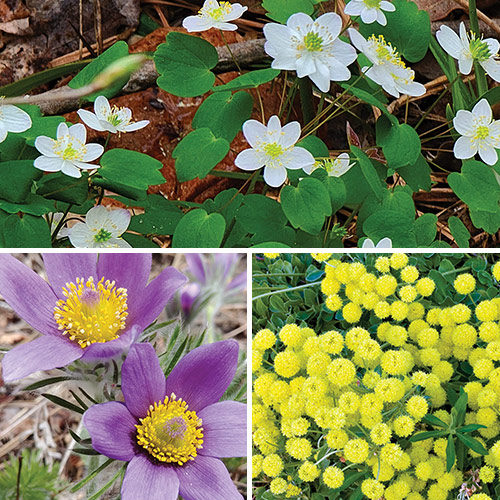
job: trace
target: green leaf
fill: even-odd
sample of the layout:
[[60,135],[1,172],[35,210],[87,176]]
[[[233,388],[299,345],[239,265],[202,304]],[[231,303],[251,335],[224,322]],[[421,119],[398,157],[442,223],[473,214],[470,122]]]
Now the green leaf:
[[412,248],[416,247],[416,238],[413,226],[413,222],[409,221],[407,217],[394,210],[380,210],[368,217],[363,225],[363,231],[365,235],[374,241],[378,241],[385,237],[390,238],[394,247],[401,248]]
[[43,393],[41,395],[52,402],[57,405],[78,413],[83,414],[84,410],[76,405],[61,398],[52,394]]
[[215,137],[225,139],[231,143],[242,127],[243,123],[251,117],[253,106],[253,98],[248,92],[237,92],[233,94],[229,92],[218,92],[211,95],[202,103],[195,115],[192,122],[193,129],[207,128],[210,129]]
[[121,195],[125,197],[129,200],[133,200],[139,202],[144,202],[147,197],[146,189],[137,189],[126,185],[121,183],[114,180],[112,181],[101,177],[97,174],[92,176],[91,180],[93,185],[99,187],[109,190],[117,194]]
[[8,201],[15,203],[20,203],[24,202],[30,190],[34,180],[39,180],[42,176],[42,171],[33,167],[33,162],[30,160],[15,160],[0,163],[0,197]]
[[500,206],[495,213],[485,211],[481,210],[470,210],[470,214],[472,222],[476,228],[484,229],[488,234],[496,234],[500,227]]
[[500,190],[494,173],[492,169],[483,163],[476,161],[468,161],[463,164],[461,173],[454,172],[449,175],[447,179],[450,186],[458,197],[468,205],[473,210],[494,213],[498,212],[500,197]]
[[487,428],[486,426],[478,424],[469,424],[456,429],[457,432],[465,433],[472,432],[478,430],[482,428]]
[[23,388],[24,391],[33,391],[42,387],[69,380],[71,380],[71,377],[62,376],[60,377],[53,377],[38,381]]
[[387,26],[382,26],[377,23],[369,24],[365,24],[359,20],[360,28],[360,32],[367,38],[373,34],[378,35],[383,35],[385,39],[391,43],[405,59],[412,63],[417,62],[424,58],[431,42],[431,29],[430,16],[426,11],[420,10],[414,2],[405,0],[392,0],[395,7],[395,12],[384,12],[387,19]]
[[174,232],[172,246],[176,248],[217,248],[221,245],[224,235],[226,224],[223,216],[217,213],[208,214],[204,209],[195,209],[185,214],[178,224]]
[[354,155],[358,160],[364,177],[371,189],[374,194],[378,199],[382,199],[383,193],[383,187],[377,172],[370,159],[363,151],[355,146],[351,146],[351,150]]
[[213,199],[208,199],[204,201],[201,207],[209,213],[213,213],[216,212],[221,214],[225,218],[226,224],[229,228],[229,226],[235,217],[237,211],[243,202],[244,197],[235,187],[221,192]]
[[329,176],[325,176],[325,177],[322,181],[326,188],[329,194],[333,214],[342,208],[345,204],[347,195],[345,183],[341,178]]
[[44,248],[51,247],[51,237],[48,225],[44,218],[30,215],[25,215],[21,217],[16,214],[7,217],[3,224],[4,242],[6,247],[17,248]]
[[263,0],[262,7],[267,10],[267,15],[269,18],[282,24],[286,24],[289,17],[293,14],[300,12],[310,15],[314,12],[314,3],[310,0]]
[[450,433],[446,430],[442,430],[444,431],[431,431],[423,432],[416,434],[412,435],[409,439],[410,442],[416,442],[424,440],[431,438],[435,438],[444,436],[449,434]]
[[329,158],[329,152],[328,148],[324,142],[318,137],[313,135],[308,135],[296,145],[303,148],[310,152],[315,158]]
[[128,230],[142,234],[171,235],[174,233],[176,227],[184,215],[182,211],[177,207],[173,205],[168,209],[155,209],[149,210],[142,214],[131,217],[131,221]]
[[425,423],[436,426],[446,428],[448,427],[448,424],[447,424],[437,417],[431,414],[428,414],[421,420]]
[[[100,55],[78,73],[68,84],[70,87],[75,89],[83,87],[89,84],[103,71],[112,63],[121,58],[126,57],[129,53],[128,44],[124,41],[118,41]],[[85,97],[84,100],[93,102],[98,95],[103,95],[108,98],[112,97],[117,94],[128,81],[128,76],[122,78],[111,86],[98,92]]]
[[389,167],[395,169],[415,164],[419,158],[421,151],[421,144],[420,139],[416,131],[410,126],[406,124],[393,124],[385,117],[381,115],[376,124],[376,132],[377,144],[382,147],[385,158],[386,157]]
[[455,462],[456,456],[454,439],[452,435],[448,435],[448,441],[446,451],[446,456],[447,472],[450,472]]
[[468,248],[471,236],[468,230],[461,220],[457,217],[453,216],[448,219],[448,225],[451,232],[459,248]]
[[225,85],[219,85],[214,87],[213,90],[215,92],[232,91],[256,88],[261,85],[269,82],[279,76],[280,70],[269,68],[266,69],[254,70],[237,77]]
[[309,233],[316,234],[320,231],[327,216],[331,215],[332,211],[330,197],[328,191],[322,182],[316,179],[309,177],[301,180],[297,187],[289,186],[285,186],[281,192],[281,205],[284,212],[293,227],[300,228]]
[[204,178],[217,164],[223,160],[229,151],[230,146],[228,140],[221,138],[217,138],[209,128],[200,128],[191,132],[185,136],[173,151],[172,156],[176,160],[175,164],[178,181],[183,182],[196,178]]
[[109,181],[116,182],[137,189],[146,189],[150,186],[164,183],[165,179],[159,171],[163,166],[161,162],[148,155],[135,151],[118,148],[109,150],[101,157],[99,173],[101,176]]
[[[52,138],[56,138],[56,134],[59,124],[65,122],[65,118],[58,116],[50,116],[44,117],[38,116],[36,117],[32,117],[32,127],[26,131],[19,134],[20,136],[25,138],[27,145],[34,147],[35,139],[39,136],[44,135]],[[37,156],[39,154],[37,150]]]
[[87,200],[88,194],[88,174],[85,172],[82,173],[82,177],[77,179],[66,175],[60,172],[44,176],[38,183],[37,195],[38,194],[44,197],[68,203],[79,205],[83,204]]
[[86,484],[96,477],[99,473],[116,460],[110,458],[110,459],[107,460],[100,466],[92,472],[86,477],[80,481],[75,485],[71,488],[70,492],[73,493],[79,490]]
[[414,164],[401,167],[398,167],[397,172],[401,176],[414,192],[417,192],[421,189],[425,191],[430,191],[431,187],[431,169],[428,163],[422,154],[420,154],[417,160]]
[[483,456],[488,455],[488,452],[480,442],[475,439],[463,434],[459,433],[458,432],[457,436],[459,440],[463,442],[466,446],[475,452]]
[[460,395],[458,399],[453,408],[457,411],[457,419],[455,427],[459,427],[463,425],[465,418],[467,408],[468,396],[467,392],[464,391],[462,387],[460,389]]
[[122,235],[122,238],[130,244],[134,248],[158,248],[158,245],[149,239],[145,237],[127,232]]
[[416,219],[413,226],[415,237],[416,235],[417,245],[420,247],[429,247],[435,239],[437,232],[437,225],[438,219],[436,215],[431,213],[425,213]]
[[0,200],[0,209],[12,214],[20,212],[39,216],[54,211],[54,204],[40,196],[35,194],[29,193],[23,203],[12,203],[4,200]]
[[195,97],[205,93],[211,89],[215,81],[215,76],[211,69],[215,67],[218,61],[218,55],[216,49],[208,42],[198,37],[176,32],[170,32],[166,38],[166,42],[158,46],[154,56],[154,60],[157,70],[160,75],[157,81],[159,87],[174,95],[182,97]]

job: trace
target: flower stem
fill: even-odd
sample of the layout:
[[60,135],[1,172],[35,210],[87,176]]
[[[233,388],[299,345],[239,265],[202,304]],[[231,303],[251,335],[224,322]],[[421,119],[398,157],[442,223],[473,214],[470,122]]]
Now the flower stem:
[[[477,82],[478,98],[485,94],[488,90],[488,83],[487,83],[485,71],[477,61],[474,61],[474,68]],[[469,14],[471,31],[474,33],[477,39],[480,39],[480,33],[478,17],[477,13],[476,0],[469,0]]]
[[313,99],[313,90],[311,81],[308,77],[304,77],[299,79],[299,87],[301,102],[302,111],[304,122],[307,123],[311,122],[314,119],[315,115]]
[[262,294],[255,297],[254,296],[252,300],[257,300],[257,299],[276,294],[293,291],[296,290],[319,285],[321,284],[321,280],[317,282],[311,283],[294,287],[277,290],[275,291]]

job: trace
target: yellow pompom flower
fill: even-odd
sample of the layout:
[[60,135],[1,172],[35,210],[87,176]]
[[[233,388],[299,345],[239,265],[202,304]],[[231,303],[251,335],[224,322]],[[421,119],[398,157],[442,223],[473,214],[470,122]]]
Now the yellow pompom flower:
[[330,310],[335,312],[336,311],[340,310],[343,306],[343,302],[341,297],[337,294],[333,294],[328,296],[325,302],[325,306]]
[[263,255],[268,258],[272,259],[276,258],[281,254],[277,253],[264,253]]
[[498,262],[494,264],[492,268],[492,274],[494,278],[498,281],[500,281],[500,262]]
[[261,474],[262,470],[262,463],[264,458],[262,455],[258,454],[254,454],[252,457],[252,478],[255,478]]
[[301,366],[299,358],[296,353],[286,350],[277,354],[274,360],[274,368],[276,373],[281,376],[287,378],[293,377],[300,369]]
[[276,337],[274,333],[269,329],[264,329],[257,332],[253,340],[253,347],[259,350],[263,351],[270,348],[274,346],[276,341]]
[[430,278],[426,277],[419,279],[416,284],[416,287],[417,291],[421,296],[426,297],[431,296],[434,291],[436,286],[434,281]]
[[398,270],[403,268],[408,264],[408,260],[409,260],[407,255],[403,253],[395,253],[391,255],[390,260],[390,265],[393,269]]
[[378,500],[383,496],[385,488],[384,485],[375,479],[367,479],[363,481],[361,488],[362,492],[365,496],[371,500]]
[[481,339],[485,342],[491,342],[500,339],[500,329],[499,325],[495,322],[491,321],[487,321],[480,324],[478,330],[479,335]]
[[323,262],[327,260],[331,257],[332,253],[311,253],[312,258],[319,262]]
[[433,328],[423,328],[417,335],[417,340],[420,347],[424,348],[428,348],[432,347],[436,345],[439,339],[439,334],[437,330]]
[[402,301],[406,303],[410,303],[414,301],[416,299],[417,295],[417,291],[415,287],[411,285],[404,285],[399,291],[399,295]]
[[322,348],[324,352],[335,355],[340,354],[344,346],[344,338],[339,332],[331,330],[323,334],[318,337]]
[[356,369],[353,363],[348,359],[338,358],[333,360],[330,364],[327,369],[327,376],[329,380],[334,386],[339,387],[343,387],[349,385],[353,381],[356,374]]
[[390,310],[392,318],[397,321],[402,321],[407,318],[409,307],[407,303],[398,300],[393,302],[390,307]]
[[359,305],[352,302],[349,302],[343,307],[342,312],[343,318],[349,323],[357,323],[360,319],[363,311]]
[[371,339],[369,332],[363,328],[359,327],[354,327],[347,332],[345,336],[345,341],[346,345],[350,350],[355,351],[359,348],[361,344]]
[[342,394],[339,399],[339,404],[338,402],[339,407],[344,413],[349,414],[354,414],[358,410],[360,403],[360,398],[355,392],[349,391]]
[[482,493],[476,493],[478,494],[474,494],[468,498],[470,499],[468,500],[492,500],[490,496],[486,494]]
[[325,485],[331,488],[339,488],[344,482],[344,474],[340,468],[333,466],[328,466],[323,472],[322,478]]
[[282,327],[279,333],[280,340],[287,346],[294,347],[300,346],[303,340],[301,329],[298,325],[294,324],[287,324]]
[[476,285],[476,281],[472,274],[468,273],[464,273],[457,276],[454,282],[454,288],[459,294],[466,295],[474,291]]
[[344,457],[349,461],[353,463],[361,463],[365,461],[368,457],[369,450],[369,446],[367,442],[363,439],[359,438],[360,439],[352,439],[348,441],[344,447]]
[[406,283],[414,283],[419,277],[419,273],[418,269],[414,266],[405,266],[401,271],[401,279]]
[[332,277],[328,277],[324,279],[323,279],[321,283],[321,289],[322,293],[328,296],[331,295],[336,294],[340,291],[341,285],[339,281]]
[[327,353],[321,352],[317,352],[308,357],[307,363],[306,370],[309,376],[319,376],[325,373],[331,361],[330,357]]
[[462,324],[456,326],[452,334],[452,340],[455,346],[470,349],[476,342],[477,338],[477,334],[476,330],[472,325],[468,324]]
[[340,429],[331,429],[326,436],[326,442],[330,448],[335,449],[343,448],[349,439],[348,434],[344,430]]
[[267,475],[271,477],[278,476],[283,470],[284,466],[281,457],[276,454],[272,454],[265,457],[262,462],[262,471]]
[[396,378],[387,378],[380,380],[375,387],[375,393],[381,400],[385,402],[394,403],[398,401],[403,397],[405,393],[405,389],[404,385],[402,381]]
[[406,437],[410,436],[413,432],[415,427],[415,422],[410,416],[403,415],[396,418],[393,423],[394,431],[397,435],[402,437]]
[[387,424],[383,423],[379,423],[372,428],[370,432],[370,437],[373,443],[380,446],[387,444],[390,441],[392,432],[390,428]]
[[387,297],[395,293],[397,286],[397,280],[391,275],[386,274],[378,278],[375,286],[376,292],[382,297]]
[[428,412],[428,404],[426,399],[421,396],[417,395],[410,397],[406,403],[406,411],[417,421],[422,419]]
[[375,314],[378,318],[383,319],[388,318],[391,313],[391,307],[389,303],[385,301],[379,301],[375,304],[374,311]]
[[287,487],[286,498],[290,498],[298,496],[301,492],[301,491],[300,487],[290,483]]
[[312,452],[312,448],[311,444],[307,439],[303,438],[292,438],[287,441],[285,447],[287,452],[290,456],[299,460],[305,460],[310,457]]
[[451,317],[455,323],[464,323],[469,320],[471,316],[471,312],[470,308],[463,304],[455,304],[451,309]]
[[315,480],[320,475],[320,471],[317,465],[309,461],[305,461],[300,467],[298,471],[299,478],[303,481],[307,482],[311,482]]
[[391,375],[404,375],[409,372],[413,365],[413,358],[411,354],[407,351],[401,351],[389,350],[384,353],[381,359],[381,366],[384,371]]
[[287,490],[287,488],[288,484],[286,480],[282,478],[275,478],[271,481],[270,486],[270,491],[275,495],[279,495],[284,494]]
[[476,307],[475,312],[477,319],[482,322],[487,321],[493,321],[498,319],[498,309],[495,303],[489,300],[485,300],[478,303]]

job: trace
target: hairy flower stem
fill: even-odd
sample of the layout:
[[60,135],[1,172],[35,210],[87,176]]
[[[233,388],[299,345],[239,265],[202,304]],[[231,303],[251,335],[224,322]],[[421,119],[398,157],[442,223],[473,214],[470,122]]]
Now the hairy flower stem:
[[259,295],[253,298],[252,300],[257,300],[257,299],[276,294],[292,291],[309,287],[321,285],[321,281],[311,283],[294,287],[281,289],[282,290],[278,290]]

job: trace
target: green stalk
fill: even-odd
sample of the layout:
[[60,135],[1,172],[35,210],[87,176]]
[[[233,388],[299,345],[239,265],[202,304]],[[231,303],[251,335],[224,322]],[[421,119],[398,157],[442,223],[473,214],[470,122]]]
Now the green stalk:
[[308,123],[314,119],[315,115],[314,105],[313,98],[313,90],[311,81],[308,77],[304,77],[299,79],[299,86],[301,102],[302,111],[303,115],[304,123]]
[[[488,90],[488,86],[485,72],[478,62],[474,60],[474,68],[477,82],[478,98],[485,94]],[[479,22],[477,12],[476,0],[469,0],[469,8],[470,26],[471,30],[475,35],[478,40],[481,36],[479,26]]]

